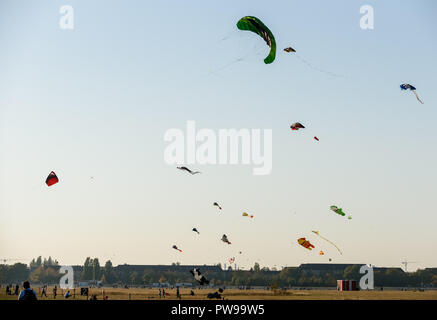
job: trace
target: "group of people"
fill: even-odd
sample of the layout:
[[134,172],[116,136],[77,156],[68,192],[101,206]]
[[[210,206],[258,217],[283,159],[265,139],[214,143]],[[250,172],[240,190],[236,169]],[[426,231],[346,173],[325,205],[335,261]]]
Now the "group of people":
[[[23,289],[19,294],[19,287],[18,283],[15,287],[15,290],[13,294],[12,289],[12,285],[10,285],[6,286],[6,294],[9,295],[18,295],[18,300],[27,301],[34,301],[38,300],[38,296],[34,290],[30,288],[30,282],[26,280],[22,284]],[[48,289],[47,285],[43,285],[40,296],[42,298],[43,296],[47,298],[48,297],[47,293],[47,289]],[[55,300],[57,296],[57,286],[55,285],[53,289],[53,296]],[[64,298],[70,298],[72,295],[70,291],[68,289],[64,295]]]
[[[163,287],[161,291],[161,288],[159,288],[159,298],[163,297],[164,299],[166,295],[165,289]],[[168,293],[167,294],[168,296]]]
[[[169,293],[166,293],[164,288],[159,288],[159,298],[163,297],[164,299],[166,295],[169,295]],[[176,286],[176,297],[179,299],[183,298],[182,297],[180,293],[180,291],[179,286]],[[193,293],[192,289],[190,295],[194,296],[194,291]]]
[[[168,292],[167,294],[164,288],[159,288],[159,298],[163,297],[164,299],[166,295],[170,295],[169,294]],[[177,299],[181,299],[182,297],[181,293],[180,292],[179,286],[176,286],[176,295]],[[192,296],[196,295],[195,294],[193,290],[190,290],[190,295]]]
[[14,292],[13,290],[14,288],[12,284],[6,286],[6,295],[18,295],[19,293],[19,286],[20,285],[16,284]]

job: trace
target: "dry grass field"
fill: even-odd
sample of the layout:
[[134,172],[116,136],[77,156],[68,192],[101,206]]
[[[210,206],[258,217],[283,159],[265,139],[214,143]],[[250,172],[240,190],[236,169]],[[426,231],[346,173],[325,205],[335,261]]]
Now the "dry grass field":
[[[223,296],[226,300],[437,300],[437,290],[423,291],[396,291],[392,290],[378,291],[367,291],[341,292],[334,290],[288,290],[284,291],[278,290],[276,292],[269,290],[249,290],[225,289]],[[90,295],[97,295],[98,300],[102,300],[104,296],[108,296],[109,300],[159,300],[158,289],[129,288],[131,289],[112,288],[90,289]],[[195,296],[190,295],[191,289],[181,289],[182,300],[205,300],[207,293],[216,291],[214,289],[194,289]],[[2,286],[0,294],[0,300],[17,300],[17,295],[7,296],[5,290]],[[50,286],[48,292],[48,297],[40,297],[39,290],[37,287],[35,290],[40,300],[53,300],[52,289]],[[176,300],[176,289],[169,289],[165,291],[171,294],[164,299],[168,300]],[[87,296],[79,296],[80,290],[78,287],[75,295],[67,300],[86,300]],[[62,290],[58,289],[58,295],[56,299],[65,300],[62,293]]]

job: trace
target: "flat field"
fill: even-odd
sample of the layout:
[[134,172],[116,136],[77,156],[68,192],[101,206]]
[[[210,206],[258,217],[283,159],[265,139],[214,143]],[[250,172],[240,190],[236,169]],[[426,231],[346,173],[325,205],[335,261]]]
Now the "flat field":
[[[402,291],[399,290],[369,291],[340,292],[335,290],[319,290],[315,289],[307,290],[249,290],[225,289],[222,296],[227,300],[437,300],[437,290],[420,291],[416,290]],[[91,288],[88,296],[96,295],[98,300],[102,300],[103,296],[107,296],[110,300],[157,300],[161,299],[170,300],[176,300],[176,289],[165,289],[169,295],[164,298],[159,298],[159,293],[158,289],[143,288],[131,288],[127,289],[117,288]],[[182,300],[206,300],[208,293],[217,291],[215,289],[193,289],[195,296],[190,295],[191,289],[184,288],[180,290]],[[48,297],[41,297],[39,288],[34,288],[39,300],[53,300],[52,287],[48,287],[47,293]],[[15,295],[5,295],[5,287],[1,287],[0,300],[15,300],[19,297]],[[76,294],[67,300],[86,300],[87,296],[80,296],[80,289],[76,287],[75,291],[71,290],[69,291]],[[65,300],[61,289],[58,289],[58,293],[56,300]]]

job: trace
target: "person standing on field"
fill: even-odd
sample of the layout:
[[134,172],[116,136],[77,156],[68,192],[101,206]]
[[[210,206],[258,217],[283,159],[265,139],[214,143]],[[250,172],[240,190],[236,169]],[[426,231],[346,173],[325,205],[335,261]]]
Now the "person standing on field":
[[44,285],[42,289],[41,295],[41,299],[43,295],[47,298],[47,292],[46,294],[47,286],[48,285]]
[[23,301],[35,301],[37,300],[37,296],[34,290],[30,289],[30,285],[29,281],[24,281],[22,287],[23,285],[24,290],[21,291],[19,296],[18,299],[18,300]]

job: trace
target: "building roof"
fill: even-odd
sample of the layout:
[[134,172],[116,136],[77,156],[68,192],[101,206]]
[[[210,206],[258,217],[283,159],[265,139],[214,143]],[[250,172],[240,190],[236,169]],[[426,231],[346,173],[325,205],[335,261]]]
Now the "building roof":
[[127,270],[132,271],[142,271],[146,270],[161,271],[171,271],[188,272],[193,269],[196,268],[200,269],[203,272],[219,272],[223,271],[219,266],[213,265],[134,265],[122,264],[124,265],[119,265],[113,268],[116,271],[123,271]]

